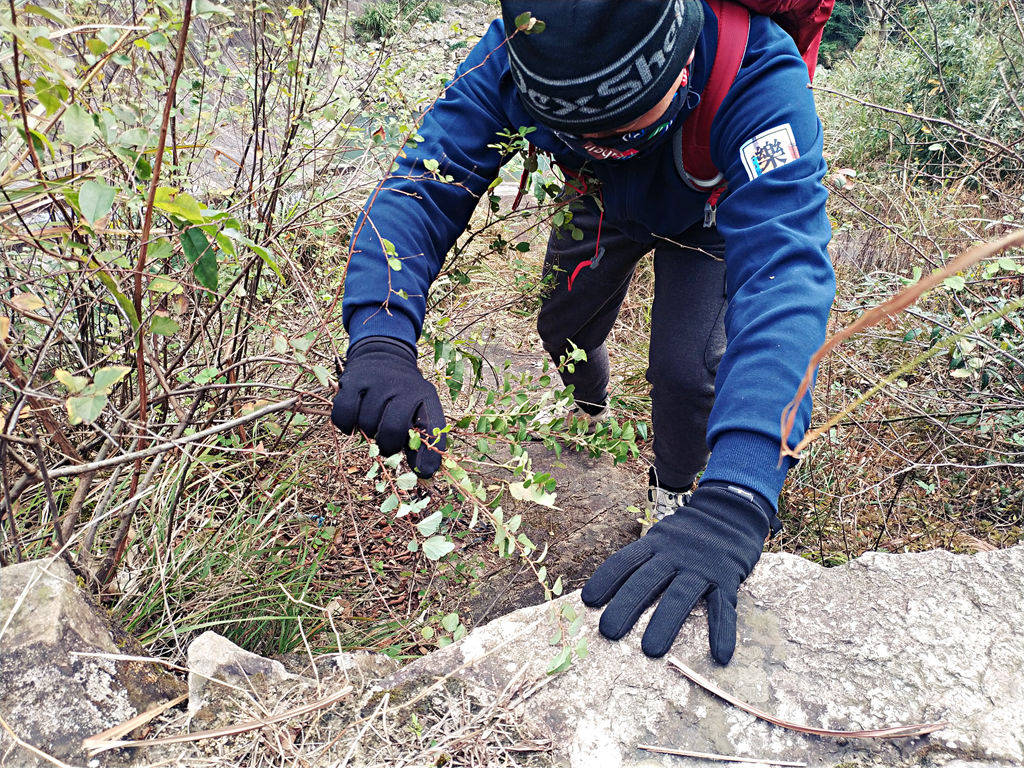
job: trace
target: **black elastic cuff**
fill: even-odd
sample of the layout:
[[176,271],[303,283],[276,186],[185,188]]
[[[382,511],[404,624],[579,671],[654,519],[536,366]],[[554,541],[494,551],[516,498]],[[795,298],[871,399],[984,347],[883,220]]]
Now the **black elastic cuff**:
[[720,488],[728,491],[755,504],[765,515],[770,525],[770,535],[775,535],[783,529],[772,504],[760,493],[738,483],[732,483],[716,480],[710,480],[699,485],[703,488]]
[[417,355],[415,347],[400,339],[386,336],[368,336],[362,338],[350,345],[346,353],[346,361],[352,360],[356,356],[375,348],[379,350],[383,349],[400,354],[410,359],[415,363]]

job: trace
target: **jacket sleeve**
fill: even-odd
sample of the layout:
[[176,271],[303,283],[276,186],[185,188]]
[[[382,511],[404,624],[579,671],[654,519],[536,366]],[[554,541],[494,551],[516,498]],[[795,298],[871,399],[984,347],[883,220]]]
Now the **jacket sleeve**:
[[[352,344],[365,336],[380,335],[401,339],[415,346],[423,325],[428,290],[441,268],[445,256],[465,228],[478,201],[496,175],[502,160],[500,151],[488,147],[508,124],[499,95],[499,84],[507,63],[503,25],[497,20],[472,50],[441,97],[425,114],[418,132],[422,140],[408,143],[391,172],[372,193],[354,226],[343,300],[343,320]],[[451,181],[442,181],[424,165],[437,161],[437,174],[452,177]]]
[[[728,307],[725,320],[728,343],[716,377],[716,402],[709,420],[708,437],[711,457],[703,478],[743,484],[775,502],[792,459],[778,463],[781,412],[794,395],[810,358],[824,340],[828,315],[835,293],[835,277],[826,249],[832,233],[825,209],[827,193],[822,182],[826,169],[822,154],[822,129],[808,85],[807,69],[789,38],[764,17],[754,17],[743,65],[712,126],[712,159],[726,174],[730,191],[717,210],[717,223],[726,245]],[[800,404],[790,444],[800,439],[810,420],[811,402],[809,393]]]

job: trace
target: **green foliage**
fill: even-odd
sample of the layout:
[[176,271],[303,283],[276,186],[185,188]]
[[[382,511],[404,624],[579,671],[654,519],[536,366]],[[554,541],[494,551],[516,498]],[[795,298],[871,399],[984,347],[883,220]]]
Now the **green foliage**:
[[438,22],[443,18],[444,10],[444,6],[442,0],[428,0],[423,5],[422,16],[428,21],[434,23]]
[[400,17],[401,5],[397,0],[379,0],[366,6],[363,12],[352,21],[352,27],[361,38],[368,40],[372,39],[391,38],[401,27]]
[[364,8],[363,12],[351,22],[353,29],[362,40],[390,39],[403,30],[419,16],[429,22],[438,22],[443,17],[444,7],[440,0],[414,0],[376,0]]
[[1024,115],[1015,100],[1024,87],[1024,39],[1004,32],[1016,29],[1012,15],[1005,5],[992,1],[966,4],[944,0],[940,2],[911,2],[900,5],[899,15],[888,19],[888,35],[869,34],[849,61],[840,61],[828,80],[829,86],[878,104],[892,111],[861,110],[849,129],[840,163],[862,169],[883,163],[904,164],[911,172],[933,180],[966,179],[977,185],[980,176],[1001,177],[1018,172],[1024,158],[1018,150],[1001,151],[1000,146],[1012,147],[1024,128]]
[[869,20],[865,0],[837,0],[831,15],[825,27],[818,55],[826,64],[830,64],[845,53],[853,50],[863,37]]

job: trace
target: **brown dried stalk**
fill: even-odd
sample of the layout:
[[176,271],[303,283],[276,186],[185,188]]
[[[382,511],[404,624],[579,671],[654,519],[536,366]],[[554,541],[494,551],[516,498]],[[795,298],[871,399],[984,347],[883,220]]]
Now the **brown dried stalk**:
[[708,753],[696,751],[691,751],[653,745],[638,744],[636,748],[654,753],[724,762],[752,763],[779,766],[787,768],[805,768],[808,763],[802,762],[777,760],[769,758],[755,758]]
[[946,721],[930,723],[895,726],[866,730],[845,730],[821,729],[785,721],[744,702],[724,691],[715,684],[688,667],[677,659],[671,657],[667,659],[668,665],[696,684],[734,706],[774,725],[803,733],[820,736],[842,738],[878,738],[882,739],[921,736],[931,733],[949,725]]
[[82,743],[83,749],[90,750],[100,747],[108,741],[118,740],[132,731],[144,725],[154,718],[166,711],[184,702],[188,697],[187,693],[178,696],[135,716],[124,722],[107,729],[96,735],[83,739]]
[[921,295],[942,283],[947,278],[967,268],[983,259],[990,258],[1012,247],[1024,245],[1024,228],[996,240],[976,245],[941,268],[924,277],[885,302],[869,310],[848,326],[828,339],[813,355],[793,399],[783,410],[781,417],[781,431],[780,460],[788,455],[798,459],[802,450],[821,434],[820,430],[809,431],[792,450],[788,444],[788,438],[792,430],[800,403],[810,387],[814,372],[822,360],[834,349],[857,333],[901,312],[916,302]]
[[216,729],[205,730],[153,739],[127,740],[100,740],[101,734],[83,740],[83,747],[88,741],[91,756],[113,749],[124,747],[145,747],[163,744],[185,743],[210,738],[215,738],[236,735],[305,715],[336,703],[353,691],[352,686],[347,686],[332,695],[267,718],[259,718],[234,725]]

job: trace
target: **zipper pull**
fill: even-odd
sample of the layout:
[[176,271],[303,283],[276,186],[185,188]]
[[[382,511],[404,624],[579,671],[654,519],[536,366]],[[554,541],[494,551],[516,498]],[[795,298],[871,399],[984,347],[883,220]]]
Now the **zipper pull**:
[[708,198],[704,207],[704,220],[703,224],[704,228],[710,228],[716,226],[718,203],[726,188],[726,185],[720,185],[713,190]]
[[704,220],[703,224],[704,228],[710,228],[716,226],[717,206],[710,203],[710,198],[704,208]]

